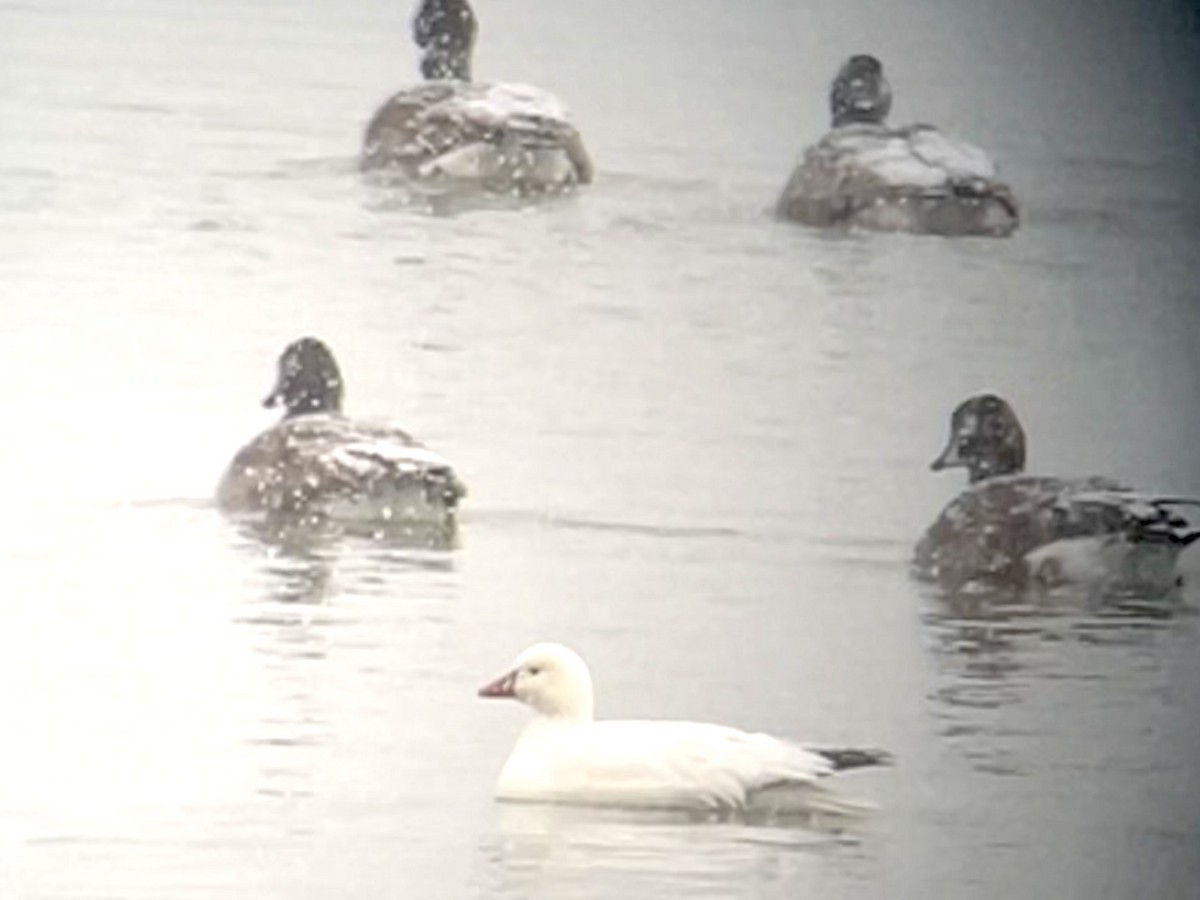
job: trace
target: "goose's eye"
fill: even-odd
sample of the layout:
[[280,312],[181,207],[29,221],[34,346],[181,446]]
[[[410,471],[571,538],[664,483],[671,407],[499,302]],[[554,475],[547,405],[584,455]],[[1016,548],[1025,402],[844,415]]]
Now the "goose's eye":
[[540,674],[541,670],[540,666],[531,666],[527,669],[529,676],[536,676]]

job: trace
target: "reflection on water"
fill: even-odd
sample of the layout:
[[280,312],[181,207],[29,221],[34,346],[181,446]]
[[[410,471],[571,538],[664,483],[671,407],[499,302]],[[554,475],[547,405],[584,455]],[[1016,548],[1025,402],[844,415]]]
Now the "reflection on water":
[[948,597],[927,594],[924,618],[938,672],[937,686],[931,697],[942,724],[941,731],[979,771],[1005,775],[1027,774],[1030,767],[1021,758],[1052,734],[1071,741],[1101,739],[1084,728],[1073,733],[1054,728],[1055,719],[1065,710],[1084,702],[1099,702],[1132,728],[1152,714],[1145,701],[1158,698],[1177,664],[1176,653],[1190,653],[1190,636],[1195,627],[1195,608],[1181,596],[1144,598],[1126,597],[1116,601],[1093,592],[1061,590],[1049,595],[978,594]]
[[436,526],[361,522],[357,528],[343,524],[315,523],[292,519],[240,522],[235,525],[240,553],[258,567],[259,579],[265,583],[266,598],[281,602],[320,604],[339,591],[385,593],[396,571],[414,569],[434,573],[453,571],[453,550],[458,544],[457,530]]
[[553,897],[596,897],[595,885],[602,881],[615,896],[675,896],[756,897],[776,882],[797,885],[797,879],[813,882],[820,857],[835,854],[850,856],[861,838],[845,833],[823,833],[809,829],[756,826],[714,821],[681,813],[582,809],[549,805],[504,803],[497,806],[496,833],[484,840],[483,849],[501,874],[499,888],[506,896]]

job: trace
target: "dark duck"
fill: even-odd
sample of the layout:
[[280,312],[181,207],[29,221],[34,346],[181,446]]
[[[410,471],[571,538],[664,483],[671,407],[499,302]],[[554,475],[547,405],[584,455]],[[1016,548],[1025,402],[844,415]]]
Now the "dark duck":
[[425,80],[451,79],[465,81],[471,81],[471,59],[477,33],[477,24],[472,8],[466,0],[422,0],[413,19],[413,38],[421,52],[420,71]]
[[316,338],[305,337],[288,344],[279,358],[276,384],[263,403],[265,407],[283,406],[283,418],[240,449],[224,473],[217,490],[217,503],[226,513],[289,517],[315,523],[332,520],[399,525],[412,524],[447,529],[452,528],[459,501],[466,491],[449,462],[394,425],[353,419],[342,413],[343,377],[329,346]]
[[413,20],[413,36],[421,53],[420,69],[425,82],[397,92],[380,107],[366,128],[360,160],[361,170],[381,173],[419,187],[422,193],[483,193],[522,196],[559,193],[592,181],[593,167],[578,129],[574,126],[564,104],[554,95],[533,85],[473,82],[471,60],[477,29],[475,16],[466,0],[423,0]]
[[1110,479],[1099,477],[1066,478],[1025,475],[1025,433],[1010,404],[995,394],[981,394],[963,401],[952,413],[948,445],[932,464],[932,469],[966,468],[969,488],[948,504],[917,545],[913,563],[915,575],[952,593],[971,588],[1055,587],[1064,583],[1084,584],[1108,594],[1157,596],[1180,585],[1177,563],[1180,552],[1200,536],[1200,532],[1183,513],[1198,501],[1135,492]]
[[879,59],[862,53],[845,61],[830,87],[831,131],[803,154],[776,204],[778,216],[816,227],[846,227],[955,236],[1006,236],[1017,228],[1020,214],[1011,189],[997,179],[997,166],[983,150],[925,123],[894,128],[886,123],[892,104],[892,91]]

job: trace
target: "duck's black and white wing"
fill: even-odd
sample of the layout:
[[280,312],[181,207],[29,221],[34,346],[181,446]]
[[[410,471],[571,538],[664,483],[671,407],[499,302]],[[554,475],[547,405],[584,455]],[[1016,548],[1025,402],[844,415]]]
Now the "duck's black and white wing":
[[453,514],[465,488],[448,459],[422,445],[401,429],[385,424],[365,423],[334,415],[312,415],[288,419],[262,433],[239,452],[227,470],[218,489],[218,503],[229,512],[362,520],[444,521]]
[[338,472],[338,480],[355,486],[354,494],[363,493],[372,495],[378,500],[412,493],[429,504],[453,507],[466,492],[465,487],[456,475],[452,464],[447,458],[415,441],[406,444],[399,441],[362,438],[341,443],[328,450],[327,465]]
[[[1090,522],[1102,523],[1106,530],[1119,531],[1132,543],[1155,543],[1183,549],[1200,537],[1200,500],[1142,493],[1125,490],[1089,490],[1062,496],[1055,505],[1055,510],[1067,523],[1080,523],[1085,526]],[[1190,519],[1184,514],[1189,508],[1197,510]]]

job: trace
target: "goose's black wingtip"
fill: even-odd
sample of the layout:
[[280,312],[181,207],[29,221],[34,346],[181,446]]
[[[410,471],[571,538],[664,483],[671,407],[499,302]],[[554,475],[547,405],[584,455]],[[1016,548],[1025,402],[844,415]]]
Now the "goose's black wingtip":
[[815,752],[829,761],[832,765],[835,771],[840,771],[871,766],[885,766],[894,764],[894,758],[891,753],[880,749],[846,748],[817,748]]

